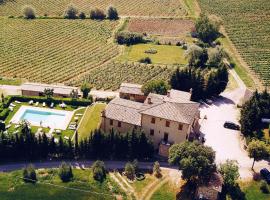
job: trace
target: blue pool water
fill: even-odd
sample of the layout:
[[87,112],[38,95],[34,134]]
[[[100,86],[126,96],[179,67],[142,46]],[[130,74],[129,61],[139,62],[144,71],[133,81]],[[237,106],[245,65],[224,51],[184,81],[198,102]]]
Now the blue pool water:
[[65,120],[66,115],[64,114],[52,112],[43,111],[28,109],[26,109],[22,116],[21,115],[20,120],[26,120],[32,124],[37,124],[35,125],[42,123],[42,125],[51,126],[49,127],[54,127],[58,125],[63,123]]

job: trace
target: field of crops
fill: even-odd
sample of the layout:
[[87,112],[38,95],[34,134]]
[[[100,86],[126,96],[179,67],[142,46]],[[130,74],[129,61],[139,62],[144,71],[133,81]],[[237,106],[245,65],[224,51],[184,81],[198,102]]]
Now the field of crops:
[[21,15],[21,8],[26,4],[34,6],[39,16],[45,14],[50,15],[59,16],[63,15],[65,9],[70,2],[74,3],[80,10],[85,12],[89,14],[91,8],[97,7],[102,9],[106,9],[110,5],[114,5],[119,11],[120,15],[139,16],[157,16],[174,17],[178,17],[188,14],[179,0],[70,0],[45,0],[41,1],[33,0],[2,0],[5,2],[0,5],[0,16],[5,16],[14,15],[16,16]]
[[190,33],[192,28],[194,27],[194,22],[190,20],[174,19],[142,19],[134,18],[130,20],[128,24],[127,29],[132,32],[146,33],[155,35],[170,36],[175,36],[173,37],[180,36],[184,36]]
[[142,84],[153,79],[157,79],[168,80],[170,76],[174,70],[174,67],[170,66],[149,65],[129,62],[124,63],[112,62],[105,66],[91,70],[88,75],[86,75],[78,79],[73,80],[70,84],[77,85],[81,84],[84,81],[86,81],[93,85],[97,89],[110,89],[114,90],[118,89],[122,82],[130,82],[135,83]]
[[114,57],[118,54],[118,47],[111,42],[106,41],[111,37],[112,32],[119,22],[104,21],[100,22],[99,21],[87,20],[82,21],[78,20],[56,20],[52,19],[46,20],[37,20],[29,21],[21,19],[0,19],[0,76],[9,77],[26,78],[31,81],[51,83],[58,82],[65,82],[68,80],[88,71],[93,68],[98,66]]
[[241,55],[247,63],[261,78],[266,84],[270,85],[270,5],[269,0],[202,0],[198,0],[203,11],[216,15],[222,18],[227,32],[230,38],[233,42]]

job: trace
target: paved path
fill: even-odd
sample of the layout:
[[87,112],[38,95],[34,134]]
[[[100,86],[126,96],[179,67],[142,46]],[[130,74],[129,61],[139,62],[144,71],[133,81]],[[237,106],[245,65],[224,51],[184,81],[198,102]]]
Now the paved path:
[[[239,167],[239,171],[242,178],[252,178],[252,173],[251,168],[253,160],[249,158],[247,153],[244,149],[244,142],[242,141],[242,137],[239,131],[227,129],[223,127],[225,121],[232,121],[238,123],[240,116],[240,109],[237,109],[236,103],[240,98],[243,91],[241,88],[239,88],[231,92],[223,93],[221,98],[215,100],[213,105],[207,106],[203,106],[200,108],[201,116],[207,116],[207,119],[201,123],[201,129],[200,129],[206,140],[205,144],[212,147],[216,152],[216,161],[218,164],[224,162],[228,159],[237,160]],[[259,171],[261,168],[265,167],[269,168],[269,165],[267,161],[255,162],[255,171]]]
[[[58,167],[61,163],[63,161],[47,161],[43,162],[26,162],[16,163],[4,164],[0,164],[0,172],[7,172],[21,169],[25,167],[26,165],[30,163],[34,165],[36,169],[45,168],[54,168]],[[104,161],[107,169],[122,169],[125,167],[126,161]],[[64,162],[70,163],[73,167],[78,168],[87,168],[91,166],[95,161],[91,160],[86,160],[88,161],[66,161]],[[139,162],[139,167],[145,169],[152,169],[153,167],[154,162]],[[160,162],[161,167],[168,170],[173,169],[177,169],[177,167],[171,166],[168,163],[164,162]]]

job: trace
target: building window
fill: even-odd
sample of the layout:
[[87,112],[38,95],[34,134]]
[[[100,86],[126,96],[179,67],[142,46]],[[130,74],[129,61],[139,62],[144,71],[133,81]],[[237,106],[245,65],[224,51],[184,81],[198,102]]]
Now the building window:
[[111,118],[110,123],[111,127],[113,124],[113,120]]
[[154,136],[154,129],[150,129],[150,135],[153,136]]
[[166,142],[167,144],[168,140],[169,134],[165,132],[164,135],[164,139],[163,137],[164,142]]
[[179,124],[178,129],[178,130],[182,130],[183,128],[183,124]]
[[118,127],[121,127],[121,122],[118,122]]
[[168,121],[166,121],[166,127],[170,127],[170,122]]
[[151,119],[151,123],[154,124],[155,124],[155,118],[153,116]]

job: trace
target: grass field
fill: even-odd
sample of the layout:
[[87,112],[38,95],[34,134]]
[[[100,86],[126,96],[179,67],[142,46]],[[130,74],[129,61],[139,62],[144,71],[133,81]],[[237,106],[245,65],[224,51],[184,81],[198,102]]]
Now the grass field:
[[243,1],[235,0],[215,0],[211,1],[207,0],[199,0],[200,5],[202,10],[219,17],[223,20],[226,30],[230,38],[236,47],[240,54],[247,63],[261,78],[266,84],[270,84],[270,38],[270,5],[269,0],[241,0]]
[[[181,47],[177,46],[163,45],[143,44],[136,44],[138,45],[134,45],[127,47],[126,46],[125,52],[120,58],[121,61],[132,61],[136,62],[141,59],[147,57],[151,58],[152,63],[155,64],[167,64],[171,65],[176,64],[186,64],[187,62],[184,57],[184,51]],[[145,53],[145,51],[149,50],[152,49],[157,51],[157,53],[155,54]]]
[[0,61],[0,76],[9,77],[26,78],[31,81],[51,83],[58,82],[64,82],[81,74],[86,72],[91,69],[98,66],[114,57],[118,54],[118,47],[111,42],[106,42],[111,36],[113,29],[117,26],[118,22],[113,21],[75,20],[59,20],[55,19],[41,20],[35,20],[31,21],[20,19],[6,19],[0,18]]
[[149,65],[137,63],[129,62],[122,63],[120,62],[112,62],[108,64],[95,69],[90,71],[87,75],[83,76],[79,79],[75,80],[75,82],[70,82],[70,84],[74,84],[76,85],[82,83],[83,81],[87,81],[97,89],[106,89],[104,90],[110,89],[114,90],[118,89],[122,82],[131,82],[135,83],[142,84],[153,79],[161,79],[167,81],[172,73],[176,69],[171,66]]
[[93,131],[98,128],[101,122],[101,113],[104,109],[106,106],[106,104],[102,104],[98,103],[100,104],[96,104],[87,108],[85,114],[82,119],[81,123],[79,126],[78,130],[79,138],[82,139],[87,137],[90,135],[91,131]]
[[0,4],[0,16],[7,16],[12,15],[16,16],[21,15],[21,9],[25,4],[34,6],[38,15],[43,15],[45,14],[55,16],[62,16],[68,4],[71,2],[77,6],[79,10],[83,11],[88,14],[89,14],[91,8],[97,7],[105,10],[109,5],[114,5],[119,11],[120,15],[139,16],[155,16],[176,17],[180,17],[187,14],[187,13],[180,0],[175,0],[160,1],[138,0],[89,0],[51,0],[38,1],[34,0],[18,0],[14,1],[10,0],[4,0],[4,3]]
[[170,200],[175,200],[176,198],[176,192],[170,182],[165,182],[159,189],[155,191],[151,198],[151,200],[165,200],[163,199]]
[[240,184],[242,189],[245,194],[246,200],[269,200],[270,198],[270,194],[265,194],[261,192],[260,187],[260,182],[251,181],[253,182],[248,182],[242,183]]
[[[66,183],[62,183],[60,179],[57,174],[57,170],[39,170],[38,175],[38,183],[34,184],[28,183],[24,183],[20,177],[22,177],[22,171],[17,171],[10,173],[0,173],[0,199],[3,200],[42,200],[53,200],[57,199],[74,200],[95,200],[97,199],[102,200],[113,199],[115,194],[119,193],[120,191],[116,184],[107,175],[107,179],[102,183],[97,182],[92,178],[92,174],[91,170],[80,170],[74,169],[73,172],[74,176],[74,180],[70,182]],[[79,190],[73,190],[69,188],[74,188]],[[109,188],[113,188],[112,190]],[[96,194],[101,193],[103,194]]]

